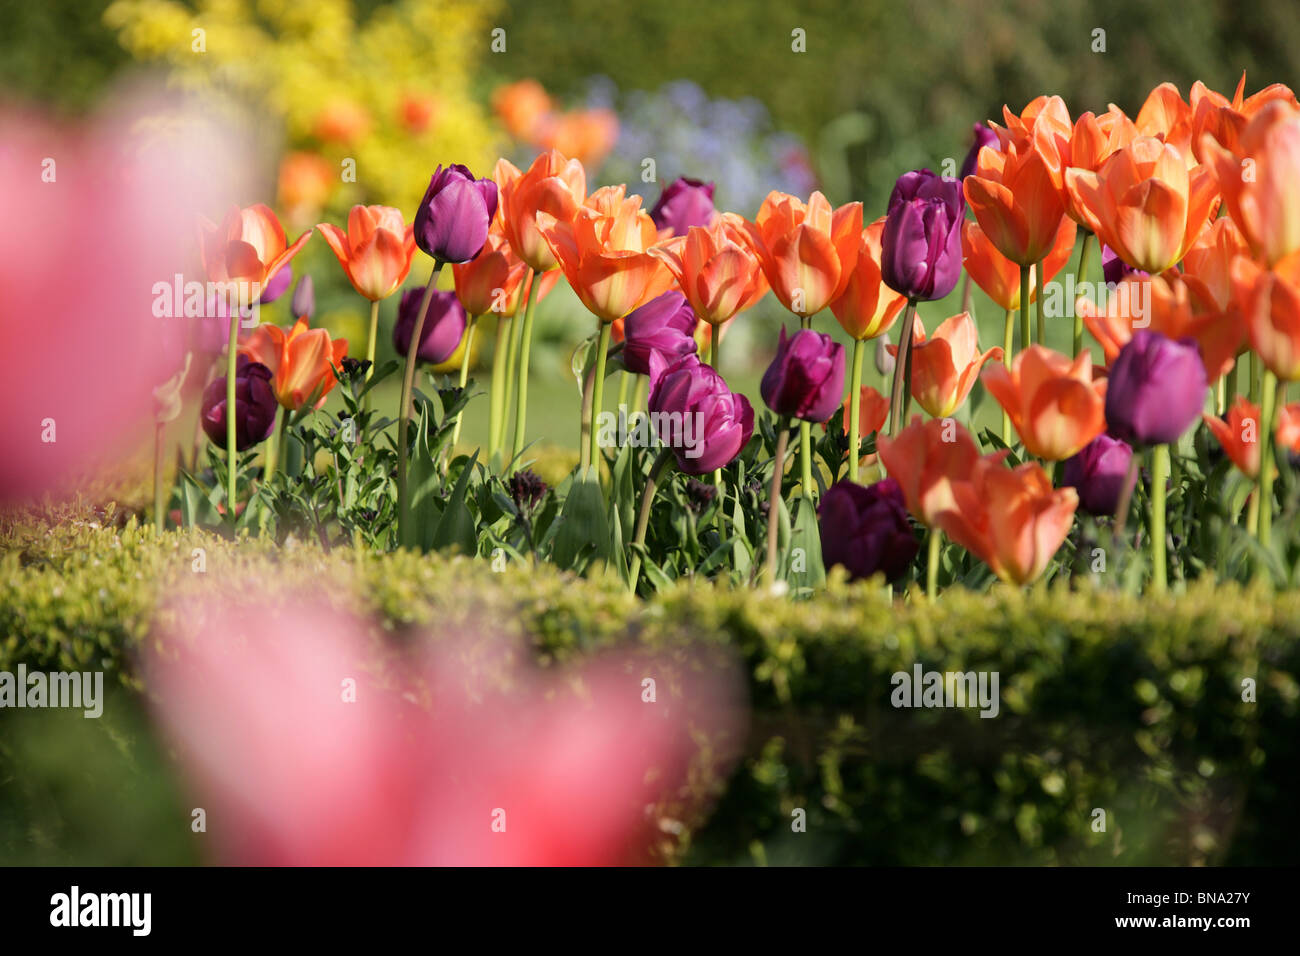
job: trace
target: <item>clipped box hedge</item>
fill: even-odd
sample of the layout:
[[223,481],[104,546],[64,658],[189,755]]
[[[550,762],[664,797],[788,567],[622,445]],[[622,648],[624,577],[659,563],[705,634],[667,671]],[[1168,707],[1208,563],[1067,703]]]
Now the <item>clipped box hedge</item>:
[[[694,641],[733,647],[748,677],[751,710],[748,749],[705,825],[683,842],[686,863],[1125,863],[1290,863],[1299,832],[1293,807],[1300,774],[1300,595],[1201,583],[1168,598],[1126,596],[1117,591],[996,588],[988,595],[949,591],[935,604],[885,604],[878,587],[846,584],[837,577],[811,602],[686,583],[647,602],[631,598],[614,580],[579,580],[546,567],[493,573],[487,562],[435,555],[328,553],[306,541],[284,548],[252,538],[233,542],[205,533],[171,533],[157,540],[150,528],[114,528],[111,516],[0,531],[0,668],[107,669],[138,690],[130,649],[146,637],[155,605],[203,553],[208,587],[252,573],[286,585],[318,585],[397,632],[424,624],[475,621],[527,636],[542,663],[563,663],[626,641],[652,649]],[[970,709],[901,709],[891,706],[891,675],[919,662],[926,671],[998,671],[1001,712],[991,720]],[[1242,700],[1245,680],[1254,680],[1254,702]],[[1105,810],[1106,832],[1094,830],[1097,809]],[[795,833],[796,810],[804,810],[807,830]],[[156,754],[133,763],[154,766]]]

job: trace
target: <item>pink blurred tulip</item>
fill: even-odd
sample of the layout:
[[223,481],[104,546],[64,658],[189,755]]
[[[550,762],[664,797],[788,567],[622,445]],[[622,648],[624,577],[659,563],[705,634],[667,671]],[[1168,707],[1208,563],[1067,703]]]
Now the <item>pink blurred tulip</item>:
[[[703,730],[725,752],[743,730],[734,670],[728,663],[702,677],[676,661],[671,681],[665,669],[644,658],[610,657],[577,670],[543,673],[517,661],[523,649],[485,635],[434,640],[428,658],[396,667],[410,683],[368,680],[387,653],[376,629],[336,611],[318,594],[276,598],[252,589],[236,603],[173,604],[159,628],[147,665],[148,683],[157,693],[157,710],[207,818],[219,862],[253,865],[594,865],[642,862],[656,823],[645,809],[660,800],[676,801],[697,746],[690,733]],[[642,699],[644,677],[657,678],[657,703]]]
[[172,285],[177,274],[203,281],[186,252],[194,250],[193,223],[202,211],[221,206],[238,187],[240,164],[251,161],[238,136],[201,117],[207,113],[143,91],[121,91],[109,101],[121,105],[78,127],[61,126],[33,112],[0,110],[0,218],[0,333],[12,360],[0,382],[0,504],[69,491],[78,478],[113,468],[136,447],[131,443],[150,434],[152,390],[176,371],[176,335],[164,324],[185,322],[182,303],[174,304],[179,318],[155,317],[156,284]]

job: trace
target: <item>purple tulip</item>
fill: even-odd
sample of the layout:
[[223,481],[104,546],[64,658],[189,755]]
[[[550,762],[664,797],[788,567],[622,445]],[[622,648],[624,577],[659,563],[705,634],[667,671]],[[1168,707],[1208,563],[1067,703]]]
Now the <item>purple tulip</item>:
[[665,369],[651,388],[648,403],[652,421],[662,443],[672,450],[680,470],[689,475],[707,474],[731,462],[751,438],[754,424],[753,409],[745,396],[732,392],[718,373],[692,353],[682,357]]
[[778,416],[796,418],[811,422],[826,422],[843,402],[845,370],[844,349],[827,335],[808,329],[801,329],[788,339],[784,325],[781,330],[777,353],[762,378],[760,389],[764,401]]
[[1108,378],[1105,412],[1109,433],[1135,446],[1173,443],[1200,417],[1207,385],[1206,373],[1196,343],[1189,339],[1174,341],[1157,332],[1143,328],[1123,347],[1112,364]]
[[291,313],[294,319],[312,316],[315,310],[314,285],[310,275],[305,275],[299,280],[291,301]]
[[285,265],[267,282],[259,299],[259,304],[270,304],[279,298],[288,290],[293,278],[292,265]]
[[903,574],[916,555],[918,545],[908,520],[902,491],[896,479],[886,478],[868,487],[845,481],[838,482],[827,490],[818,508],[822,554],[824,566],[843,565],[853,580],[868,578],[882,572],[887,580],[894,580]]
[[682,177],[675,180],[664,188],[650,213],[652,220],[658,229],[670,228],[674,236],[686,235],[691,226],[707,227],[716,213],[713,201],[715,183]]
[[1062,487],[1074,487],[1078,494],[1080,508],[1093,515],[1114,515],[1123,494],[1133,452],[1129,444],[1104,433],[1094,439],[1078,453],[1065,461],[1061,481]]
[[[269,437],[274,427],[279,406],[271,386],[273,374],[268,367],[239,355],[236,374],[236,448],[241,451],[259,443]],[[201,404],[201,421],[204,431],[213,443],[224,447],[227,440],[226,400],[227,396],[227,378],[223,376],[211,381],[204,391]]]
[[1117,285],[1126,277],[1133,274],[1145,278],[1150,274],[1130,266],[1120,258],[1118,254],[1108,246],[1103,243],[1101,247],[1101,258],[1104,282]]
[[438,166],[414,219],[414,234],[417,244],[426,254],[441,262],[462,263],[473,259],[485,244],[490,223],[496,211],[498,198],[496,184],[490,179],[477,179],[464,165]]
[[681,291],[671,290],[651,300],[627,315],[624,320],[624,340],[623,361],[628,371],[649,376],[652,385],[667,366],[673,364],[679,357],[697,352],[697,344],[694,334],[698,319]]
[[891,194],[886,221],[882,235],[882,278],[889,287],[911,299],[922,301],[941,299],[953,290],[961,273],[962,265],[961,229],[964,219],[965,203],[960,180],[947,181],[926,169],[903,174],[897,181]]
[[996,149],[1000,148],[998,135],[990,128],[981,123],[976,123],[973,127],[973,143],[964,161],[960,171],[960,179],[964,179],[975,172],[978,162],[978,155],[982,147],[988,146]]
[[[417,359],[435,365],[444,362],[454,354],[464,335],[467,325],[466,312],[453,291],[435,291],[432,295],[421,335]],[[416,319],[425,290],[417,286],[404,292],[399,303],[398,316],[393,332],[393,347],[401,357],[407,356]]]

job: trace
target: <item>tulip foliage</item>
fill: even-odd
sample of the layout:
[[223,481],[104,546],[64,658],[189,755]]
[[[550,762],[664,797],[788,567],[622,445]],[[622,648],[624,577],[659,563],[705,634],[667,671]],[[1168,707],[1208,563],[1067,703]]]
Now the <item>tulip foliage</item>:
[[[1204,574],[1292,582],[1300,564],[1300,486],[1291,463],[1300,451],[1300,407],[1286,391],[1300,376],[1300,104],[1286,87],[1225,97],[1196,83],[1187,99],[1164,83],[1132,119],[1116,108],[1073,116],[1060,97],[1043,97],[981,125],[959,177],[903,171],[885,210],[772,192],[752,216],[714,208],[714,183],[674,180],[649,210],[623,185],[594,185],[582,163],[551,148],[523,171],[503,160],[483,179],[462,166],[438,167],[417,210],[357,206],[344,226],[317,227],[373,316],[365,362],[311,323],[310,286],[294,295],[295,325],[241,331],[227,372],[203,392],[202,427],[213,443],[207,465],[184,470],[174,495],[181,524],[217,522],[277,536],[309,534],[328,547],[458,549],[504,568],[546,560],[578,574],[612,574],[640,594],[704,576],[809,596],[835,567],[904,595],[1084,575],[1125,588],[1160,590]],[[547,467],[526,416],[534,308],[556,282],[566,281],[590,316],[573,317],[581,459],[568,474]],[[202,259],[215,279],[242,277],[273,298],[278,274],[308,238],[290,244],[271,210],[259,204],[201,227]],[[721,348],[724,331],[770,292],[789,320],[770,344],[758,409],[727,380],[739,361]],[[468,373],[476,326],[491,315],[497,335],[490,390],[481,393]],[[983,342],[967,296],[975,284],[1005,313],[1002,342]],[[462,410],[484,394],[491,410],[486,448],[459,443]],[[397,362],[373,364],[381,301],[391,297]],[[1049,347],[1047,301],[1061,303],[1064,289],[1066,354]],[[401,404],[380,409],[375,388],[402,373]],[[607,413],[605,382],[613,376],[634,409]],[[872,339],[883,380],[864,384],[864,355]],[[1001,430],[975,426],[974,403],[1003,418]],[[420,369],[456,360],[460,378],[436,379]],[[453,289],[436,289],[442,265],[452,264]],[[1106,282],[1094,282],[1087,265],[1096,254]],[[941,304],[961,286],[961,306]]]

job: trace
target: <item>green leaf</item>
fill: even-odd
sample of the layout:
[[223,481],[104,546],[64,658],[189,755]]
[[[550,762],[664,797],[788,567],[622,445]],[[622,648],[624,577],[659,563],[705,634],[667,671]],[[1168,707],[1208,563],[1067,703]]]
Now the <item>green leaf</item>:
[[787,578],[792,588],[808,588],[819,587],[825,583],[825,571],[822,559],[819,527],[815,510],[806,498],[800,497],[796,506],[796,512],[790,538],[790,557]]
[[466,503],[466,497],[470,480],[476,469],[478,450],[464,464],[450,497],[444,506],[441,517],[432,536],[432,548],[440,550],[455,546],[464,554],[472,556],[477,553],[477,539],[474,519]]
[[586,472],[575,475],[558,521],[551,557],[553,562],[562,569],[575,570],[579,560],[590,548],[594,548],[595,557],[606,558],[609,550],[609,534],[605,503],[594,466],[588,466]]

